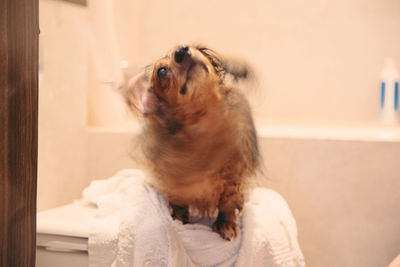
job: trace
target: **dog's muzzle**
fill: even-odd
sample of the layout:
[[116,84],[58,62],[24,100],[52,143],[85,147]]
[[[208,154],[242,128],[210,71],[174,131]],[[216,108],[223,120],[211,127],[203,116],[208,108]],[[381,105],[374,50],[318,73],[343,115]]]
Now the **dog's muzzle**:
[[189,49],[187,46],[179,46],[175,51],[174,56],[174,60],[178,63],[182,63],[186,58],[190,56]]

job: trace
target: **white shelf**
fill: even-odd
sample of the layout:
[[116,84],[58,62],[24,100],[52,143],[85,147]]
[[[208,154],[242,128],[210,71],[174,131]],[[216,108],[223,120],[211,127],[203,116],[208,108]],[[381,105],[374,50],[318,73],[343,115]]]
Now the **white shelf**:
[[[330,125],[295,123],[257,123],[257,133],[260,138],[280,138],[303,139],[328,140],[342,140],[357,141],[400,142],[400,126],[386,126],[375,124],[368,124],[350,125],[346,124]],[[87,127],[88,133],[97,135],[110,134],[132,134],[132,135],[140,133],[140,125],[136,124],[132,124],[128,126],[118,127],[109,127],[105,126],[97,127]]]
[[331,140],[367,141],[400,142],[400,126],[361,125],[352,126],[348,125],[329,125],[295,124],[273,124],[268,123],[264,124],[257,124],[258,135],[262,138],[283,138],[306,139]]

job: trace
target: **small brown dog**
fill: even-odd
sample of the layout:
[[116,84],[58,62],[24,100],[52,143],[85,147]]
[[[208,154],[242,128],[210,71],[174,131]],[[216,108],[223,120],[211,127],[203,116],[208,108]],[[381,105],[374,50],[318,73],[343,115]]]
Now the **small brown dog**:
[[256,134],[248,102],[239,90],[225,82],[228,74],[235,80],[248,77],[249,71],[246,66],[224,60],[211,50],[200,46],[176,46],[166,56],[158,60],[152,68],[138,75],[131,80],[125,93],[125,97],[129,106],[135,110],[139,110],[144,116],[146,123],[141,143],[146,160],[156,181],[155,185],[169,201],[173,217],[187,223],[189,219],[189,207],[197,210],[204,217],[210,217],[218,211],[218,215],[212,229],[229,241],[238,234],[237,212],[242,210],[244,202],[246,184],[259,167],[259,154]]

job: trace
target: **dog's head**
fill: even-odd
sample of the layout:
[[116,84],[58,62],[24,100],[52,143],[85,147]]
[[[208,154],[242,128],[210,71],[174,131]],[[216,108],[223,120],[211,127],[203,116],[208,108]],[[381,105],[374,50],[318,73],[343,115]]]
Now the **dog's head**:
[[248,69],[233,69],[213,51],[205,47],[197,46],[176,46],[164,57],[158,60],[152,67],[136,76],[129,82],[128,89],[125,94],[126,99],[130,107],[137,110],[146,115],[161,115],[170,109],[175,111],[184,109],[187,110],[189,106],[193,109],[206,103],[210,104],[220,100],[226,88],[222,85],[226,72],[231,73],[234,78],[246,78]]

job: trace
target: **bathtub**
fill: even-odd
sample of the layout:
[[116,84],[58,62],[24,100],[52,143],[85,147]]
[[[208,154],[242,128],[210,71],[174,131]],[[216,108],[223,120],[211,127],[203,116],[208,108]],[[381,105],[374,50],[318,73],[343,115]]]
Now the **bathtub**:
[[305,256],[307,266],[342,267],[364,266],[362,267],[387,266],[400,251],[400,127],[383,127],[374,125],[352,126],[278,125],[268,125],[259,129],[263,154],[270,186],[282,194],[288,202],[297,221],[300,245]]

